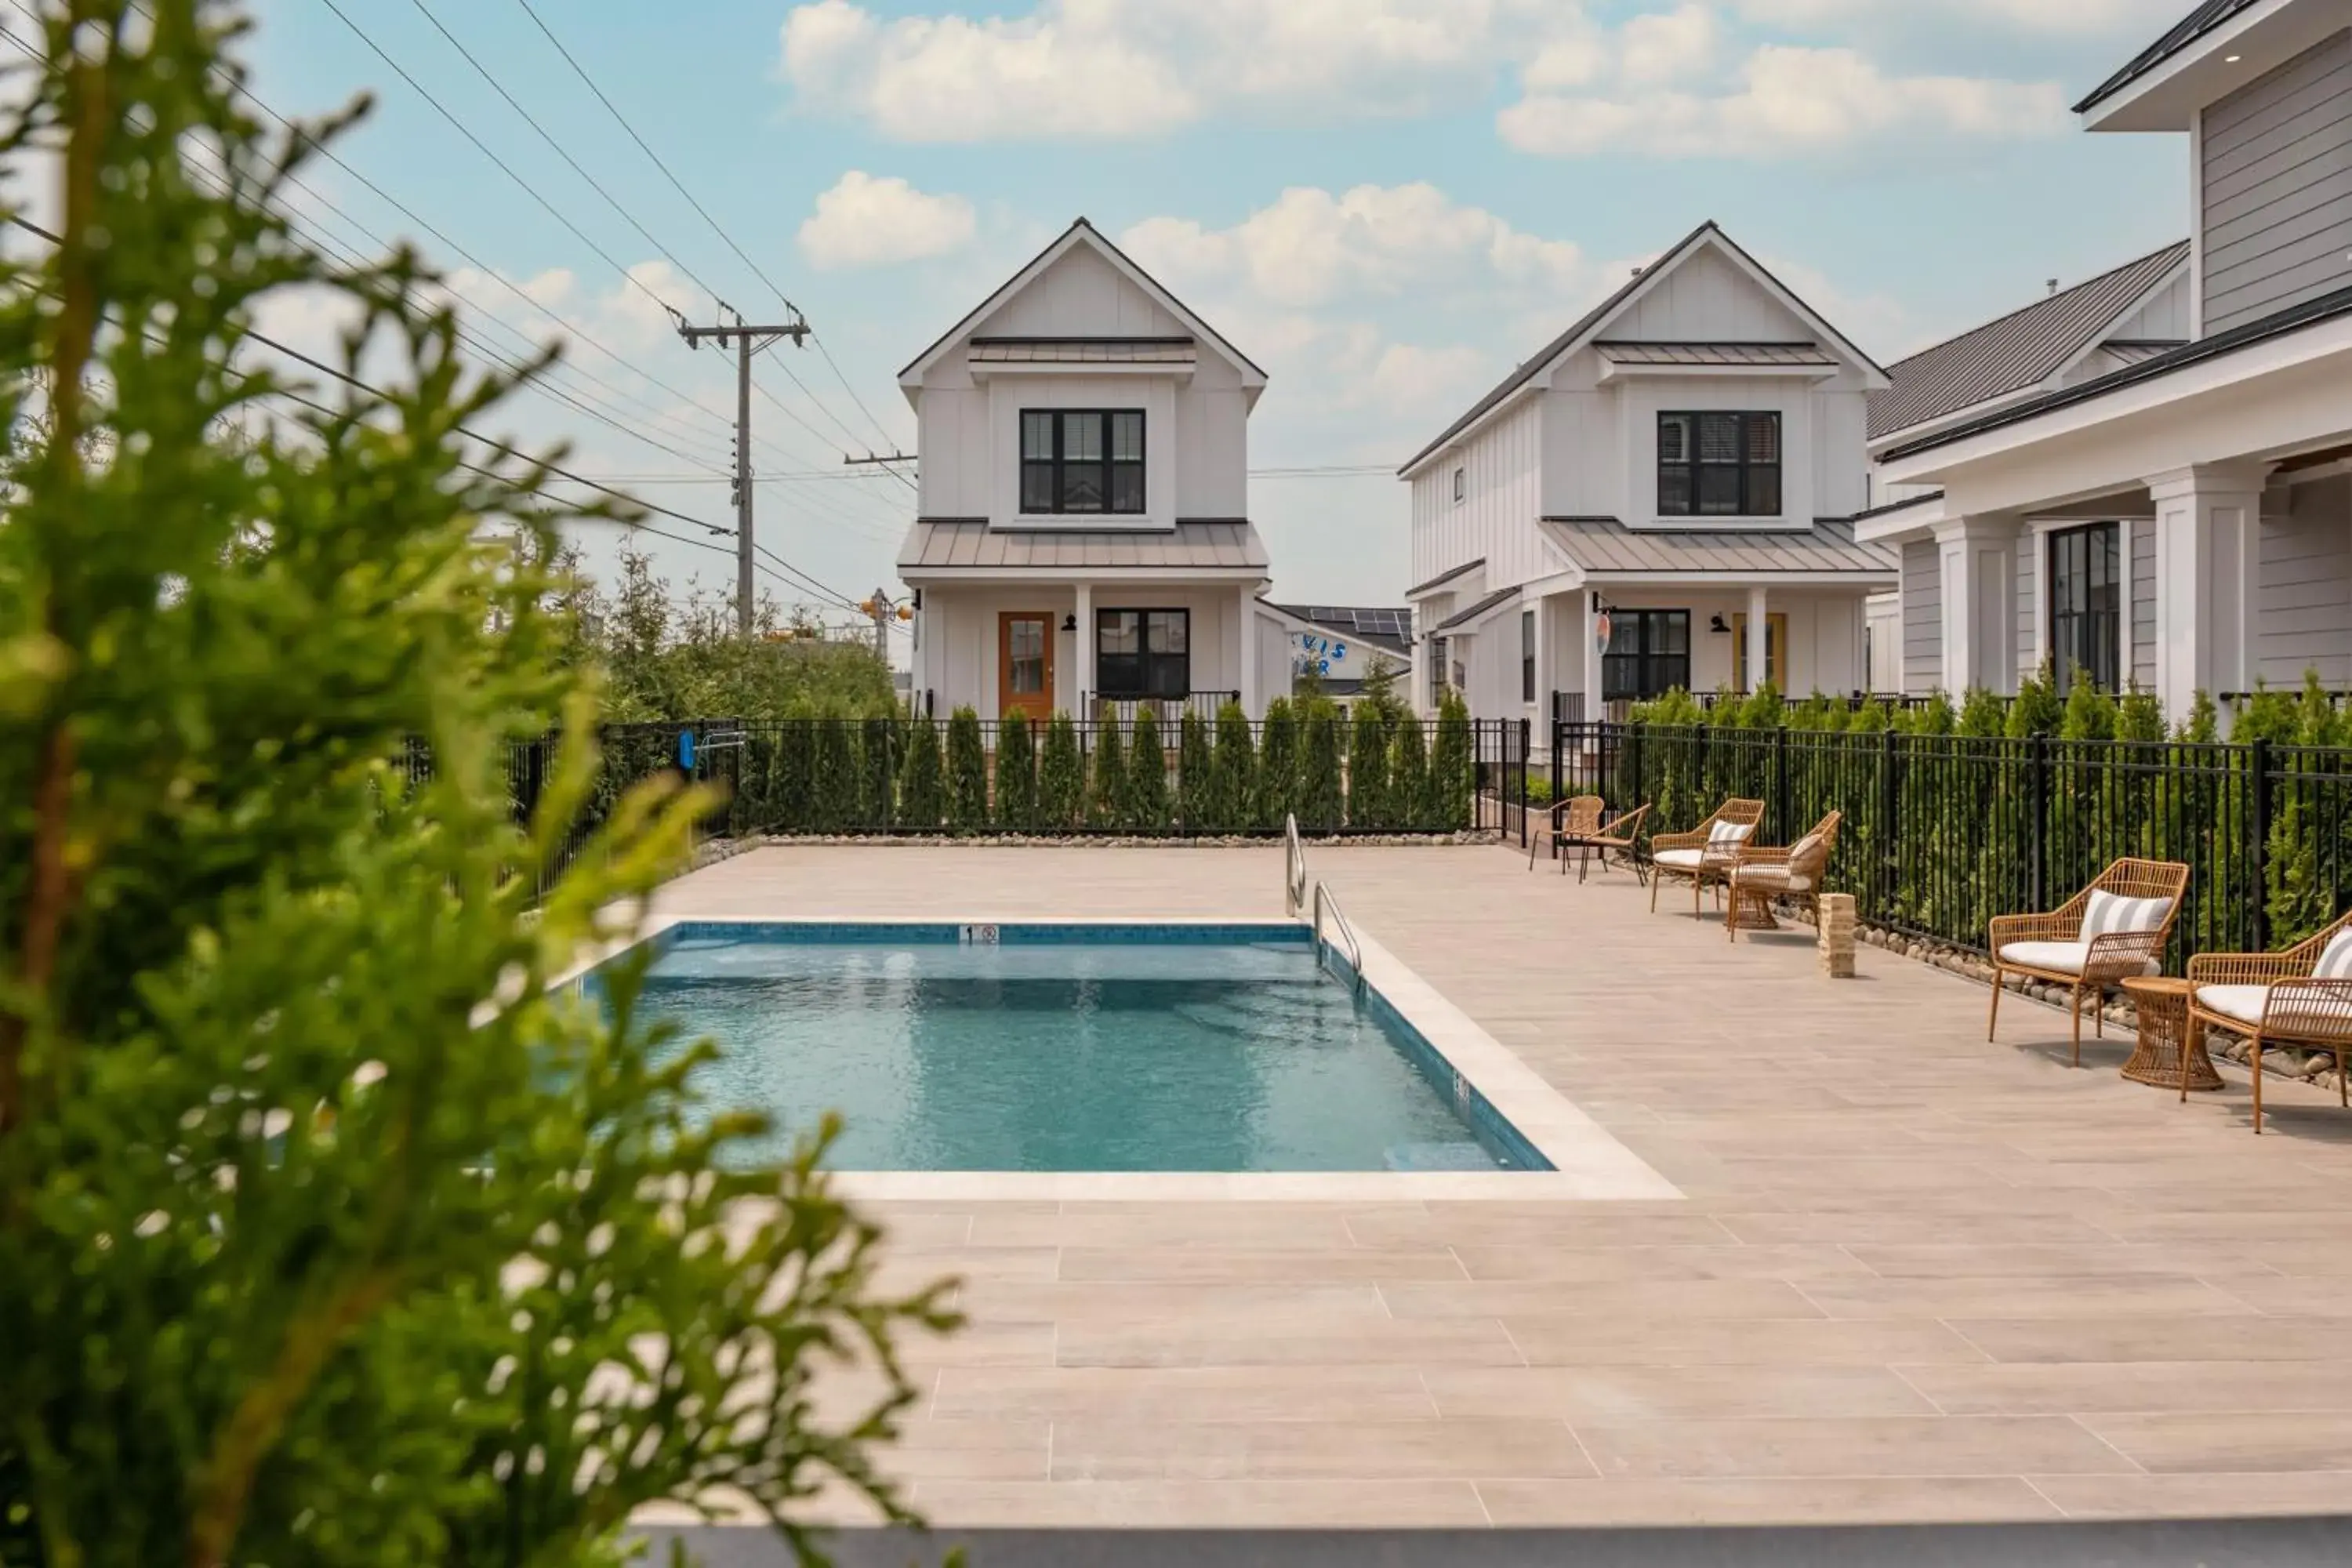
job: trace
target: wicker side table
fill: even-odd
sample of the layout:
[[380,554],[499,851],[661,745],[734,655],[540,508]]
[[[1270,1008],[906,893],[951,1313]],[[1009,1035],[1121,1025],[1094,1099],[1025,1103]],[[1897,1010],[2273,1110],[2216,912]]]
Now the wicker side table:
[[2184,1102],[2189,1090],[2218,1090],[2224,1086],[2204,1047],[2202,1028],[2192,1029],[2187,1017],[2191,985],[2184,979],[2157,976],[2127,978],[2121,983],[2133,1001],[2138,1023],[2135,1052],[2121,1071],[2124,1078],[2155,1087],[2178,1089]]

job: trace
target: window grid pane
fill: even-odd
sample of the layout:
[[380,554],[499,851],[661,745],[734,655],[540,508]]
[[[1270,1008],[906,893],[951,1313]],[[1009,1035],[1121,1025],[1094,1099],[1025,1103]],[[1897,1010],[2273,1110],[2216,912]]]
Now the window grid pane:
[[1777,411],[1660,414],[1658,427],[1657,512],[1661,517],[1780,516],[1783,508],[1780,463],[1781,428]]

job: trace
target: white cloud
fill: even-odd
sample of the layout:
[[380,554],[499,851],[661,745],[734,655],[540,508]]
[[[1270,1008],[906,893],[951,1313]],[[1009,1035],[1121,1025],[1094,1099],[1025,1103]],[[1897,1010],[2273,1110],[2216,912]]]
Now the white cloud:
[[1360,185],[1339,195],[1317,187],[1293,187],[1231,228],[1213,231],[1192,220],[1160,217],[1139,224],[1122,236],[1121,242],[1147,268],[1174,279],[1244,280],[1255,296],[1288,307],[1314,307],[1348,295],[1396,295],[1409,289],[1486,282],[1557,287],[1576,278],[1582,258],[1576,244],[1527,235],[1486,209],[1457,205],[1432,184],[1417,183],[1395,186]]
[[798,242],[812,264],[820,268],[887,266],[947,255],[964,247],[972,237],[977,225],[971,203],[960,196],[929,195],[899,177],[878,177],[853,169],[816,199],[814,214],[799,226]]
[[1654,64],[1675,46],[1670,40],[1646,39],[1638,64],[1632,39],[1620,34],[1614,81],[1589,94],[1563,90],[1546,77],[1530,81],[1528,96],[1499,112],[1497,125],[1504,141],[1524,152],[1566,158],[1620,152],[1655,157],[1774,157],[1836,152],[1893,136],[1911,134],[1999,139],[2047,134],[2064,129],[2064,95],[2057,85],[1952,76],[1895,76],[1855,50],[1775,45],[1757,48],[1710,91],[1659,85],[1678,79]]
[[1559,11],[1559,0],[1039,0],[1024,16],[972,17],[953,14],[883,18],[850,0],[822,0],[794,7],[782,27],[782,71],[805,107],[863,118],[886,136],[917,142],[1151,135],[1187,126],[1229,105],[1250,104],[1289,114],[1335,109],[1349,114],[1412,112],[1444,87],[1471,90],[1488,81],[1517,19]]

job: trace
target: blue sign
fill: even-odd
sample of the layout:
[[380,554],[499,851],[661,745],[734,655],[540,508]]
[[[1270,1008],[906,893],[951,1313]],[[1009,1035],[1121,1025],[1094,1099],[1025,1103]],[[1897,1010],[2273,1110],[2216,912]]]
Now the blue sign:
[[685,771],[690,772],[695,768],[696,746],[694,732],[689,730],[683,730],[679,732],[677,748],[679,767]]
[[1311,673],[1326,679],[1338,675],[1346,677],[1350,658],[1349,645],[1345,639],[1312,633],[1301,633],[1293,635],[1295,666],[1299,673]]

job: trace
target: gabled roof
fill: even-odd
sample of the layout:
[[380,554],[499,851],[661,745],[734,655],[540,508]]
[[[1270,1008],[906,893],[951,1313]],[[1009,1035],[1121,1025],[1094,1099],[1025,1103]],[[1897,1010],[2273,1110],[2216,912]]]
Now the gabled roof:
[[1897,555],[1886,546],[1856,542],[1851,521],[1823,520],[1810,530],[1633,530],[1612,519],[1543,519],[1542,531],[1570,561],[1589,574],[1668,574],[1688,573],[1749,575],[1768,579],[1776,574],[1851,574],[1860,577],[1890,577],[1897,572]]
[[2189,261],[2189,243],[2184,240],[2033,303],[1895,363],[1888,370],[1890,386],[1869,395],[1869,435],[1874,439],[2040,384],[2098,342],[2116,324]]
[[913,387],[945,352],[972,331],[978,323],[1023,289],[1072,249],[1081,246],[1088,247],[1184,324],[1194,337],[1207,342],[1231,361],[1247,383],[1263,387],[1266,374],[1093,226],[1087,219],[1080,216],[1071,226],[902,370],[898,379],[903,386]]
[[1422,584],[1408,589],[1404,596],[1412,599],[1449,584],[1487,564],[1486,558],[1482,557],[1457,565]]
[[1497,590],[1455,614],[1433,629],[1436,632],[1446,632],[1482,618],[1507,602],[1519,597],[1522,590],[1515,585]]
[[2074,113],[2085,113],[2156,68],[2254,4],[2259,0],[2203,0],[2190,13],[2074,106]]
[[1717,246],[1781,300],[1785,305],[1853,360],[1876,376],[1884,374],[1879,366],[1727,236],[1714,220],[1707,220],[1523,363],[1398,470],[1402,478],[1586,342],[1703,244]]

